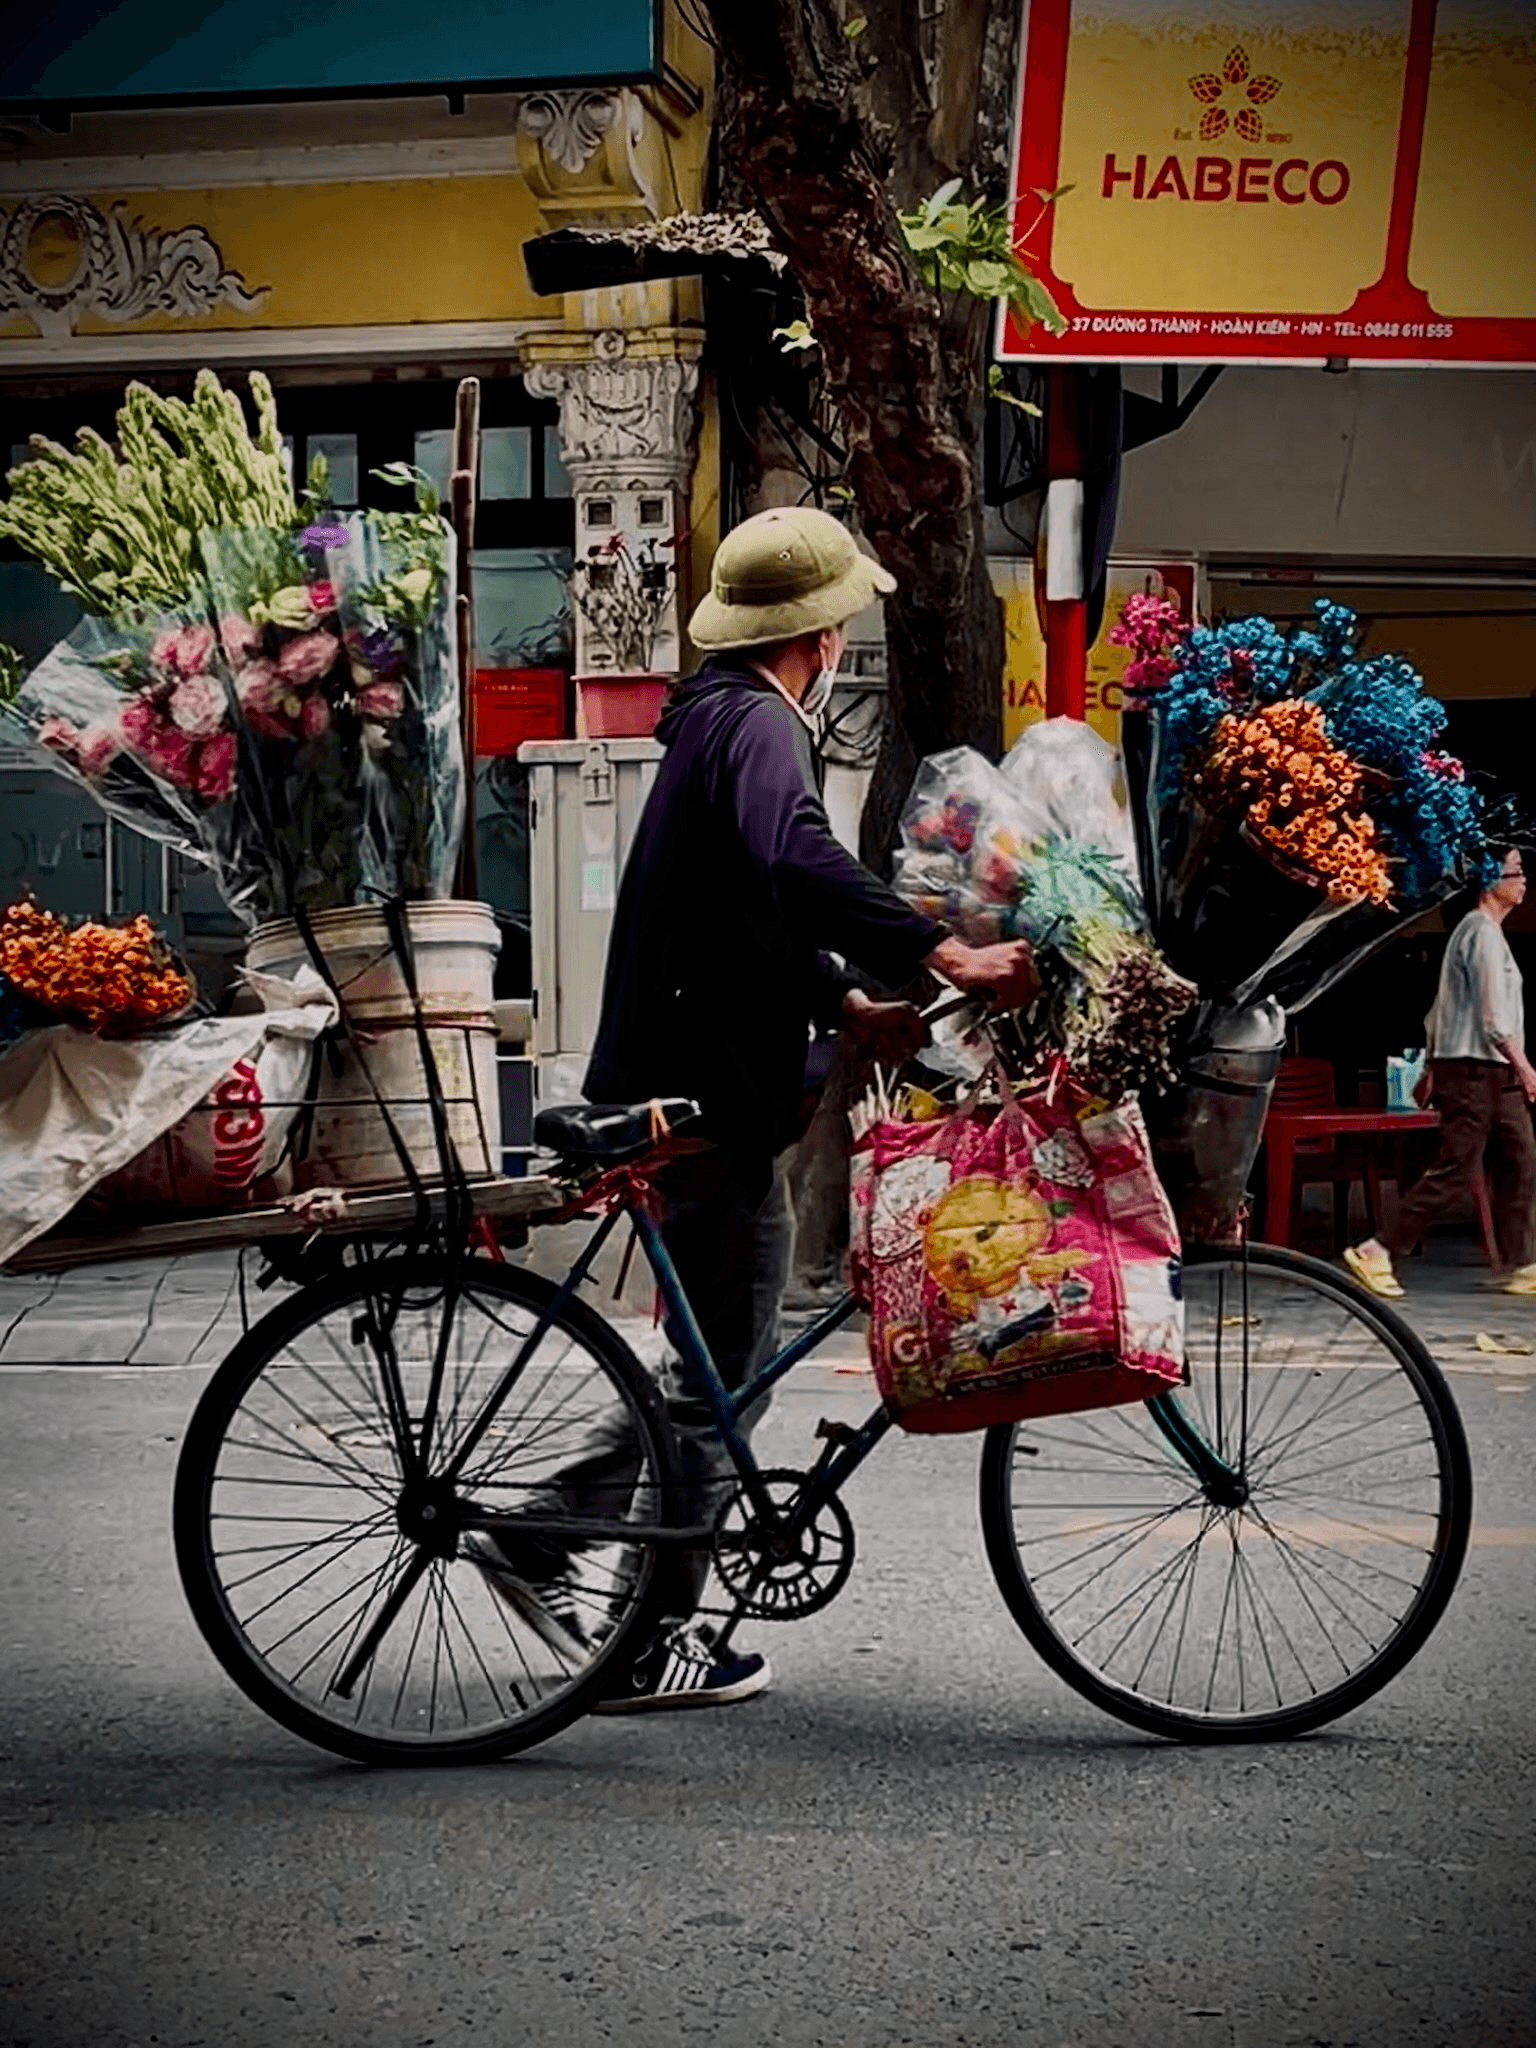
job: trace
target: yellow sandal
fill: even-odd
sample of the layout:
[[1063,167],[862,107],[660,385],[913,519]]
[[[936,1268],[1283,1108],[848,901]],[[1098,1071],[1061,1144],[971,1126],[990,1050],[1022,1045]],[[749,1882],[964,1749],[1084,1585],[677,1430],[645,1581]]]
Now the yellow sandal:
[[1358,1248],[1351,1246],[1343,1250],[1343,1262],[1363,1287],[1378,1297],[1386,1299],[1401,1299],[1404,1295],[1404,1289],[1395,1277],[1389,1255],[1384,1254],[1378,1259],[1368,1259]]

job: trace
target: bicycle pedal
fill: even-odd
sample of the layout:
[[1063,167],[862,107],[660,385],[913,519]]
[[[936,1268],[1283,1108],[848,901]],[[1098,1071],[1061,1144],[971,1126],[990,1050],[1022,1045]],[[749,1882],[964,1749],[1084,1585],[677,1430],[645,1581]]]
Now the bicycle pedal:
[[857,1431],[844,1421],[822,1418],[816,1427],[815,1436],[817,1440],[825,1440],[837,1447],[848,1445],[856,1439]]

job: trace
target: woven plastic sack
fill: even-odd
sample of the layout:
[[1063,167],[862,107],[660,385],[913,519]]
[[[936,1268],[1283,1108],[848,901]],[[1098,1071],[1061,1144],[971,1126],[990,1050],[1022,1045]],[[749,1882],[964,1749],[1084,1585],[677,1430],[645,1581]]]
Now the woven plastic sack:
[[853,1281],[868,1311],[871,1358],[881,1395],[899,1425],[916,1433],[957,1433],[1003,1422],[1145,1400],[1181,1379],[1184,1352],[1178,1227],[1152,1165],[1146,1130],[1134,1102],[1093,1114],[1068,1088],[1015,1099],[1004,1084],[1000,1107],[970,1102],[940,1124],[878,1123],[852,1157],[852,1240]]

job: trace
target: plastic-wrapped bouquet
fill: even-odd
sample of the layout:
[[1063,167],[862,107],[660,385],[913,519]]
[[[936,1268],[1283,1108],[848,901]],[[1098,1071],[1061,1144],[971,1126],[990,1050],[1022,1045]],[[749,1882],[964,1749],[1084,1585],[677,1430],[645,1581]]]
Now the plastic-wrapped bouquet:
[[1359,653],[1356,615],[1346,606],[1319,599],[1314,623],[1283,631],[1266,618],[1242,618],[1217,628],[1188,626],[1168,600],[1134,597],[1110,637],[1134,651],[1125,679],[1132,703],[1123,738],[1137,815],[1142,870],[1154,933],[1172,961],[1211,997],[1239,1006],[1270,998],[1295,1011],[1324,991],[1403,925],[1463,885],[1491,875],[1486,807],[1458,761],[1436,748],[1446,717],[1410,664],[1396,656]]
[[237,400],[203,372],[190,408],[131,387],[119,418],[121,463],[106,442],[83,435],[78,456],[44,443],[41,460],[15,471],[0,527],[34,550],[92,614],[31,673],[8,709],[12,718],[115,817],[209,865],[231,909],[248,924],[373,899],[449,894],[464,819],[464,780],[451,626],[454,598],[448,533],[425,486],[414,512],[329,518],[302,512],[283,474],[269,390],[254,376],[261,426],[251,441]]
[[1063,1058],[1075,1074],[1108,1100],[1172,1077],[1170,1046],[1177,1021],[1195,1000],[1195,988],[1170,971],[1151,940],[1133,871],[1134,852],[1112,751],[1085,726],[1063,719],[1030,729],[998,768],[973,750],[956,747],[922,762],[903,815],[896,888],[930,915],[946,920],[970,944],[1025,937],[1034,948],[1041,985],[1036,1001],[1017,1021],[1027,1064],[1042,1071]]

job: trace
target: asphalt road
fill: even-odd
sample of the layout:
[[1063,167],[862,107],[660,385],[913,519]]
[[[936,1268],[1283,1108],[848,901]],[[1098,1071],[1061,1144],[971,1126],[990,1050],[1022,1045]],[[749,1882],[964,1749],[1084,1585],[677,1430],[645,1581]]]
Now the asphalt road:
[[[5,1529],[0,1760],[0,2043],[6,2048],[459,2048],[671,2048],[888,2048],[1526,2048],[1536,2040],[1532,1838],[1536,1660],[1536,1379],[1457,1378],[1480,1480],[1478,1526],[1463,1586],[1433,1642],[1387,1692],[1332,1730],[1289,1746],[1197,1752],[1156,1743],[1104,1719],[1046,1673],[1014,1630],[982,1562],[975,1506],[976,1440],[891,1442],[850,1490],[862,1558],[835,1606],[795,1628],[762,1631],[779,1673],[772,1693],[730,1711],[584,1723],[528,1757],[457,1773],[372,1773],[328,1759],[265,1721],[226,1682],[186,1619],[171,1557],[167,1502],[178,1442],[203,1371],[0,1370],[0,1489]],[[862,1412],[867,1383],[813,1368],[786,1390],[758,1440],[766,1462],[806,1463],[816,1416]]]

